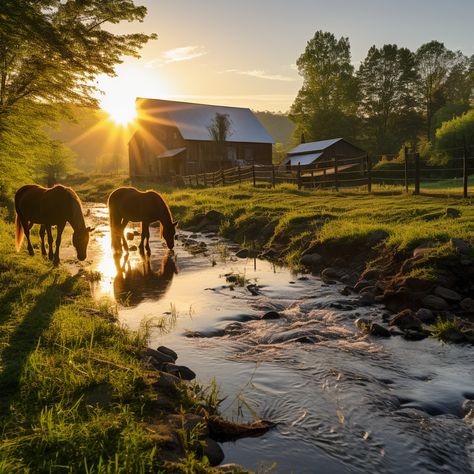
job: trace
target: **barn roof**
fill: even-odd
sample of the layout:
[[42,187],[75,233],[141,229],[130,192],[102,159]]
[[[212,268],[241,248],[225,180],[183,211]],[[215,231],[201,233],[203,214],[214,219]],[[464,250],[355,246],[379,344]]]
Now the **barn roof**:
[[159,122],[164,120],[169,125],[177,126],[184,140],[212,141],[208,128],[217,114],[228,114],[231,123],[231,132],[226,140],[233,142],[262,143],[274,143],[273,139],[249,108],[244,108],[201,104],[154,99],[137,98],[136,102],[137,110],[144,120],[155,121]]
[[293,156],[288,156],[286,159],[283,163],[286,165],[296,166],[299,164],[298,163],[303,166],[312,164],[315,161],[323,154],[321,153],[307,153],[309,154],[305,154]]
[[303,143],[292,149],[288,153],[288,155],[300,154],[314,152],[321,152],[338,142],[344,139],[340,138],[334,138],[336,139],[331,139],[313,142]]

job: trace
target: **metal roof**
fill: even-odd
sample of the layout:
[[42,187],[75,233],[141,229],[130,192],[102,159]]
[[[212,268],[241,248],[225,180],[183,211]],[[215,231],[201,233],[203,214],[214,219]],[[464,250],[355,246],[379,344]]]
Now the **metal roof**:
[[292,149],[288,153],[288,155],[313,152],[322,151],[333,145],[343,139],[341,138],[337,138],[333,139],[325,140],[313,142],[303,143]]
[[295,156],[290,156],[285,160],[284,165],[297,166],[299,162],[301,166],[311,164],[319,158],[323,153],[314,153],[312,154],[307,154]]
[[274,143],[273,139],[249,108],[232,107],[199,104],[164,100],[137,98],[136,103],[137,109],[144,120],[159,122],[165,120],[169,124],[177,126],[184,140],[212,141],[208,128],[212,123],[217,113],[228,115],[231,122],[231,129],[226,141],[233,142],[262,143]]
[[158,158],[162,158],[173,157],[178,155],[187,149],[184,147],[181,148],[173,149],[168,150],[161,154],[156,157]]

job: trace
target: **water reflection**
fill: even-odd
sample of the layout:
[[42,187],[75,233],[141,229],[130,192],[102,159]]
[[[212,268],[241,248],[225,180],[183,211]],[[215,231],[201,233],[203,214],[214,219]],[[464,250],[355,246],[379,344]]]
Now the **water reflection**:
[[144,300],[149,298],[158,299],[165,295],[169,288],[173,279],[174,275],[178,273],[173,253],[169,252],[162,257],[160,270],[155,272],[152,268],[152,263],[150,257],[142,257],[141,262],[134,261],[133,264],[129,259],[129,254],[114,256],[114,261],[117,273],[113,281],[113,290],[116,301],[127,306],[136,306]]

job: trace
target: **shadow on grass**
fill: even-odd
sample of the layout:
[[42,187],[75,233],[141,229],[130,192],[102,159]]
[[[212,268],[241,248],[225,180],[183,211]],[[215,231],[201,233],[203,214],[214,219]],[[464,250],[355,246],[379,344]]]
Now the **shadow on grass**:
[[[2,370],[0,374],[0,419],[9,415],[9,408],[21,389],[20,384],[23,371],[30,355],[37,346],[42,334],[50,325],[54,311],[60,306],[62,297],[71,291],[74,284],[75,278],[70,275],[63,283],[58,284],[53,281],[37,299],[33,306],[18,323],[8,340],[7,344],[1,354],[2,362]],[[10,291],[2,300],[2,309],[0,316],[4,324],[14,324],[16,321],[7,321],[8,313],[13,317],[9,309],[12,303],[5,300],[5,298],[18,298],[21,294],[21,289],[17,291]]]

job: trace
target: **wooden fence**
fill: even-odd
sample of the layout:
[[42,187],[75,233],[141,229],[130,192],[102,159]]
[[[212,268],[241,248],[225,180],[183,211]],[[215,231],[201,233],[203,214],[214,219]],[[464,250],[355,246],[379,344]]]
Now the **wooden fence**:
[[371,158],[368,154],[355,157],[335,156],[332,160],[310,168],[300,165],[287,169],[281,166],[269,165],[250,165],[218,170],[214,172],[182,176],[185,187],[208,187],[223,186],[248,182],[256,186],[260,183],[265,183],[272,187],[282,183],[292,183],[297,185],[298,189],[307,188],[333,189],[337,191],[343,188],[364,188],[370,193],[374,184],[404,186],[407,193],[411,189],[415,195],[420,193],[422,183],[429,188],[429,183],[434,183],[445,180],[456,183],[462,180],[462,193],[464,197],[468,197],[468,175],[470,170],[474,173],[474,157],[469,155],[468,148],[463,148],[459,157],[452,159],[450,167],[430,167],[422,163],[418,153],[410,153],[405,149],[402,167],[398,161],[397,168],[383,167],[373,167]]

